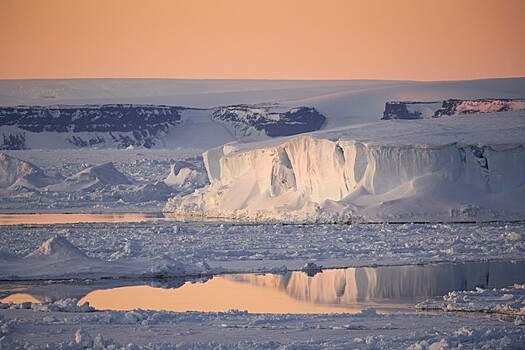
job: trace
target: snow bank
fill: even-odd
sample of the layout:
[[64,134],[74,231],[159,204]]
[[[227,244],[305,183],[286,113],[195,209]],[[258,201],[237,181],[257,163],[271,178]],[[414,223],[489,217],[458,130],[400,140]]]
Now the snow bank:
[[70,312],[74,313],[87,312],[92,312],[96,310],[93,307],[89,306],[89,302],[86,302],[80,305],[78,305],[79,300],[74,298],[65,298],[67,299],[62,299],[51,302],[33,303],[34,302],[12,303],[4,303],[0,302],[0,309],[29,309],[33,311],[42,312]]
[[357,216],[382,220],[400,220],[449,221],[521,218],[525,217],[525,204],[522,199],[525,194],[525,126],[522,115],[497,118],[492,116],[476,117],[476,124],[464,117],[458,123],[453,120],[390,121],[374,123],[328,132],[320,132],[289,139],[278,145],[261,143],[253,145],[231,144],[204,153],[204,159],[211,181],[211,185],[185,198],[174,198],[167,203],[165,210],[185,215],[198,215],[256,220],[311,221],[345,221]]
[[244,311],[232,310],[225,312],[187,312],[183,313],[139,310],[72,313],[51,312],[37,313],[26,310],[0,310],[2,317],[0,321],[0,349],[33,349],[38,348],[69,349],[276,349],[484,349],[524,348],[525,340],[523,331],[518,325],[492,318],[477,318],[460,315],[417,315],[409,314],[379,315],[372,312],[365,312],[358,314],[315,314],[310,315],[290,314],[251,314]]

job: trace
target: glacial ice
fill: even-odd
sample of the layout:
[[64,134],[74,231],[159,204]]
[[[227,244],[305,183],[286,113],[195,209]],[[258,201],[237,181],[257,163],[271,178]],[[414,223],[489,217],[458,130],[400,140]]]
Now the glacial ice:
[[163,182],[167,185],[178,189],[191,188],[196,188],[204,186],[207,182],[206,173],[200,168],[191,163],[182,161],[178,161],[170,166],[170,172],[168,176]]
[[[434,214],[439,214],[438,220],[461,220],[457,215],[484,220],[491,215],[507,215],[508,207],[500,207],[501,202],[507,200],[510,209],[521,215],[525,214],[525,203],[520,199],[525,187],[525,147],[522,138],[509,136],[507,131],[493,130],[494,137],[475,136],[480,142],[470,139],[471,131],[489,129],[491,117],[485,117],[480,125],[454,124],[444,121],[440,127],[422,124],[410,136],[413,120],[402,125],[409,136],[392,136],[390,141],[383,141],[390,125],[378,123],[377,128],[385,131],[380,142],[374,139],[362,140],[352,137],[358,134],[359,126],[336,132],[320,132],[288,139],[277,145],[265,145],[244,149],[242,144],[228,144],[204,153],[204,161],[211,180],[211,185],[185,198],[175,198],[169,201],[165,209],[176,213],[257,220],[262,219],[273,219],[288,221],[316,221],[349,220],[352,216],[374,213],[378,218],[394,213],[410,213],[413,208],[426,209],[427,219],[431,221]],[[438,134],[440,142],[426,142],[417,134]],[[518,132],[523,129],[522,117],[507,120],[516,124]],[[498,143],[498,133],[504,135],[505,144]]]

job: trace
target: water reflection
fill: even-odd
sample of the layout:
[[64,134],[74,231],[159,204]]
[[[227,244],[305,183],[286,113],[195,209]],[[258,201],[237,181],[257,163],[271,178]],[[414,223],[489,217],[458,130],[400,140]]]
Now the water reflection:
[[275,289],[266,289],[248,284],[241,284],[223,277],[216,277],[204,284],[200,283],[195,284],[187,283],[179,289],[162,289],[144,286],[125,287],[102,291],[94,291],[81,300],[80,303],[87,301],[94,307],[98,309],[129,310],[136,308],[155,310],[163,310],[184,312],[185,311],[202,311],[215,312],[226,311],[230,309],[246,310],[252,313],[326,313],[359,312],[360,308],[352,307],[348,305],[324,305],[297,300],[290,296]]
[[59,213],[39,213],[37,214],[0,214],[0,225],[37,224],[41,225],[58,224],[89,223],[112,223],[135,222],[166,220],[174,221],[174,218],[166,217],[161,213],[73,213],[69,214]]
[[[35,298],[41,301],[50,301],[72,297],[86,301],[98,309],[129,310],[136,308],[159,310],[186,311],[225,311],[229,309],[238,309],[256,313],[287,313],[358,312],[364,308],[372,306],[383,312],[403,310],[424,299],[442,295],[453,290],[472,290],[476,287],[487,288],[499,288],[525,282],[525,261],[512,262],[481,262],[416,266],[401,266],[370,268],[354,268],[326,270],[313,276],[300,272],[290,272],[283,274],[240,274],[216,276],[208,280],[110,281],[81,284],[59,284],[34,286],[26,289],[14,288],[10,298]],[[10,294],[4,290],[3,295]]]
[[480,262],[448,264],[397,266],[370,268],[354,268],[327,270],[310,277],[303,273],[297,272],[289,272],[283,275],[271,275],[242,274],[225,276],[228,279],[261,287],[280,290],[297,299],[320,304],[349,304],[374,301],[379,302],[417,302],[430,297],[439,296],[454,290],[473,290],[477,287],[486,288],[502,287],[525,281],[525,261],[518,262]]

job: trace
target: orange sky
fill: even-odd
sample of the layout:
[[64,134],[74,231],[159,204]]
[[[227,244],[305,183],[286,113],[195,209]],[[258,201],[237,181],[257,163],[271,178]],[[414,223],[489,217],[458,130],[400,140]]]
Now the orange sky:
[[95,77],[277,79],[393,79],[442,80],[525,76],[525,0],[257,0],[0,0],[0,79],[27,78],[91,78]]

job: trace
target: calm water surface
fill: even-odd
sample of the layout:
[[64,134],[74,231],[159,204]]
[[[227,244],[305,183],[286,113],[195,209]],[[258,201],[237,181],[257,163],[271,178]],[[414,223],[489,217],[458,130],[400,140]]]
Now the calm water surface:
[[4,302],[20,302],[24,301],[43,302],[67,298],[78,298],[80,303],[87,301],[97,309],[126,310],[139,309],[182,311],[226,311],[230,309],[246,310],[253,313],[325,313],[359,312],[366,307],[374,307],[380,312],[409,311],[414,304],[426,299],[440,296],[454,290],[473,290],[477,287],[486,288],[499,288],[525,282],[525,261],[503,261],[493,262],[448,263],[444,264],[399,266],[370,268],[353,268],[325,270],[312,276],[296,271],[283,274],[236,274],[215,276],[206,280],[191,280],[175,279],[140,281],[102,281],[86,283],[36,284],[0,283]]
[[73,213],[69,214],[59,213],[47,213],[25,214],[0,214],[0,225],[37,224],[41,225],[62,224],[87,223],[124,223],[165,220],[172,221],[177,221],[176,217],[167,216],[159,212],[155,212],[153,213]]

